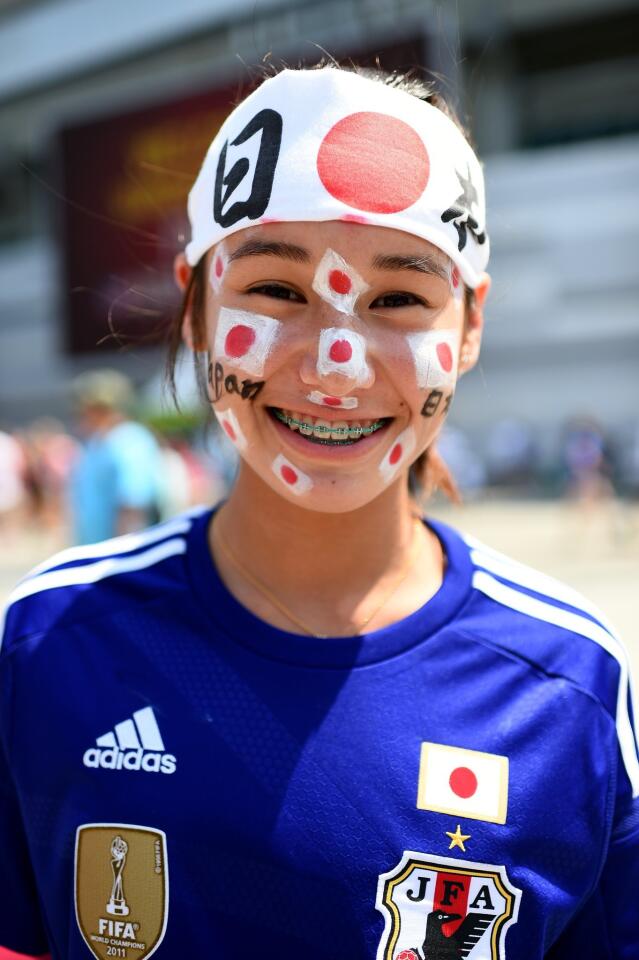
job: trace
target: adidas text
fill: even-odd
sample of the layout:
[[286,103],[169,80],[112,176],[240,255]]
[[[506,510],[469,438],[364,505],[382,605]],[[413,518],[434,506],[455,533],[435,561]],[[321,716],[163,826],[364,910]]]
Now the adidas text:
[[174,755],[166,753],[144,751],[140,748],[128,750],[123,750],[116,747],[90,747],[85,752],[83,758],[84,765],[90,768],[100,768],[112,770],[124,770],[171,774],[175,772],[177,761]]

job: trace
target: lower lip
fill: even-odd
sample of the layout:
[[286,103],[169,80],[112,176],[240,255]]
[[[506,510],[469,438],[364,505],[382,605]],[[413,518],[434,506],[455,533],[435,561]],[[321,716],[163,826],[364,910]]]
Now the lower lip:
[[393,421],[389,421],[373,433],[351,444],[339,445],[332,445],[313,442],[307,439],[297,431],[294,431],[267,412],[266,415],[279,437],[286,441],[293,449],[301,453],[308,459],[327,461],[344,460],[355,460],[367,455],[383,441]]

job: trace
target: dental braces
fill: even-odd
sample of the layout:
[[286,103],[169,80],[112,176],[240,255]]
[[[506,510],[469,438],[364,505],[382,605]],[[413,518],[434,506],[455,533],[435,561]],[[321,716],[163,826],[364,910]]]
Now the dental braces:
[[306,422],[297,420],[296,418],[289,417],[279,411],[274,411],[276,416],[280,421],[289,425],[295,425],[299,428],[303,427],[314,432],[318,431],[325,434],[338,434],[345,438],[354,439],[358,439],[362,436],[370,435],[384,425],[384,421],[376,421],[368,427],[356,427],[350,428],[325,426],[321,425],[315,426]]

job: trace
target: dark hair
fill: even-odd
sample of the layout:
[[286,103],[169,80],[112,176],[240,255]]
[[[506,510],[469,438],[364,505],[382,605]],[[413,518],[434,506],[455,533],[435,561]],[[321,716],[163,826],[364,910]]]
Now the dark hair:
[[[179,310],[170,326],[168,334],[168,350],[166,362],[166,380],[174,402],[178,406],[175,376],[177,358],[182,341],[182,330],[186,311],[190,306],[193,323],[194,352],[193,357],[196,380],[203,397],[207,397],[206,365],[198,351],[206,348],[204,317],[206,289],[205,263],[206,253],[192,270]],[[385,71],[380,68],[363,67],[353,64],[346,66],[324,60],[317,65],[306,69],[323,69],[330,66],[356,73],[364,77],[409,94],[439,109],[458,127],[468,140],[468,134],[451,105],[437,89],[434,81],[425,79],[412,70],[407,73]],[[412,465],[410,473],[410,486],[415,493],[425,498],[440,488],[452,502],[461,502],[461,497],[454,479],[433,443]],[[474,291],[466,286],[465,291],[466,318],[474,303]],[[264,71],[265,77],[277,73],[277,69]]]

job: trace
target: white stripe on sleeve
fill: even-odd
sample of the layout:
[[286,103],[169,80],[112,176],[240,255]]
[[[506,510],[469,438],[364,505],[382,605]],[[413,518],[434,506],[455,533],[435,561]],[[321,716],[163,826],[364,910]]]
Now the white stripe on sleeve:
[[[45,572],[38,576],[20,583],[9,596],[5,614],[11,605],[29,596],[48,590],[92,583],[116,575],[146,568],[162,561],[172,556],[186,553],[186,541],[182,538],[174,538],[158,545],[144,552],[128,557],[112,557],[90,564]],[[3,624],[0,618],[0,647],[1,649]]]
[[207,508],[199,507],[163,523],[143,531],[123,535],[89,545],[73,546],[59,552],[32,569],[21,581],[29,580],[42,573],[65,564],[78,561],[96,559],[117,554],[129,553],[139,548],[189,531],[194,517],[204,512]]
[[473,576],[473,586],[497,602],[532,617],[558,626],[592,640],[608,652],[618,663],[620,672],[616,708],[616,726],[623,760],[631,785],[634,798],[639,796],[639,760],[628,709],[629,674],[627,657],[623,648],[603,627],[575,613],[564,610],[527,595],[494,579],[491,575],[478,569]]
[[470,556],[474,565],[485,569],[500,577],[556,600],[584,611],[597,620],[617,640],[614,628],[606,619],[604,614],[577,591],[558,580],[524,564],[518,562],[470,538],[466,538],[466,542],[471,546]]

